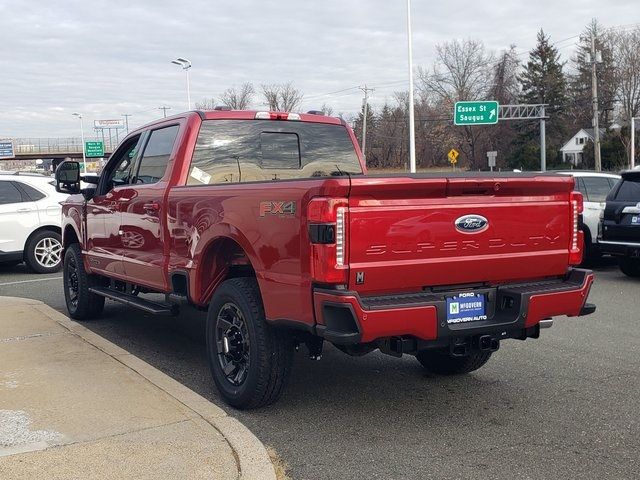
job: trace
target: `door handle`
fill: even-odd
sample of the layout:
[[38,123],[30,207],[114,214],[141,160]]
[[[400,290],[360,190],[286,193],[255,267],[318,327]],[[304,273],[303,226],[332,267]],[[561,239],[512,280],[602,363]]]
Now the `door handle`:
[[25,213],[30,212],[33,210],[30,208],[21,208],[16,210],[18,211],[16,212],[21,213]]
[[154,202],[150,203],[147,203],[143,205],[143,209],[148,212],[157,212],[160,210],[160,206],[158,203]]

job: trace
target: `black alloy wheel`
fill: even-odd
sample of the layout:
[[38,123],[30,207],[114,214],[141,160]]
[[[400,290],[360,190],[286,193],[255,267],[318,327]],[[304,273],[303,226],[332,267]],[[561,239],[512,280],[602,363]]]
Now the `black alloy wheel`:
[[218,314],[216,324],[216,342],[219,364],[227,380],[234,386],[240,386],[246,379],[248,370],[250,366],[250,342],[245,319],[240,309],[234,303],[227,303],[223,305]]
[[70,257],[66,265],[64,274],[65,278],[65,284],[68,304],[75,309],[77,309],[79,292],[78,270],[75,258]]

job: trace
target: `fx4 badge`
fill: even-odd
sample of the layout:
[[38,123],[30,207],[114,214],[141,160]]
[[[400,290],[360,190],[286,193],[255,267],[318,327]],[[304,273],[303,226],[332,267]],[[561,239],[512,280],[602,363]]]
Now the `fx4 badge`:
[[260,217],[264,217],[268,215],[290,216],[294,216],[296,211],[296,203],[293,201],[264,201],[260,203]]
[[479,233],[487,229],[489,225],[488,220],[484,217],[480,215],[473,214],[469,214],[458,218],[455,222],[455,227],[459,232],[466,233]]

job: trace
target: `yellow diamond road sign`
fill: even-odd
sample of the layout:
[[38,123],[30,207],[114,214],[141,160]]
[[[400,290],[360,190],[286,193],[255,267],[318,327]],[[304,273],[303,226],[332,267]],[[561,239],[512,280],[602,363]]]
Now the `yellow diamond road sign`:
[[454,164],[457,163],[457,159],[459,155],[459,152],[456,150],[452,148],[448,153],[448,156],[450,163]]

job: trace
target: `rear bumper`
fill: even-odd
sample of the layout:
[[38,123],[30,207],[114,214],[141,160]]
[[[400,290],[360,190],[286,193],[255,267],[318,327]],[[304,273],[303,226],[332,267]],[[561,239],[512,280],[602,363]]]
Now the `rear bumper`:
[[[586,302],[594,277],[591,271],[572,268],[564,278],[534,282],[501,285],[497,287],[457,289],[372,297],[361,297],[357,292],[322,289],[315,289],[313,294],[317,334],[336,344],[366,343],[389,337],[409,337],[446,344],[454,337],[469,337],[488,334],[501,338],[517,338],[530,336],[532,328],[538,331],[541,320],[561,315],[574,316],[587,315],[595,311],[595,306]],[[446,318],[446,297],[471,290],[486,295],[487,320],[464,323],[448,324]]]
[[636,242],[610,241],[603,240],[599,240],[598,244],[601,252],[607,254],[619,256],[640,257],[640,243]]

